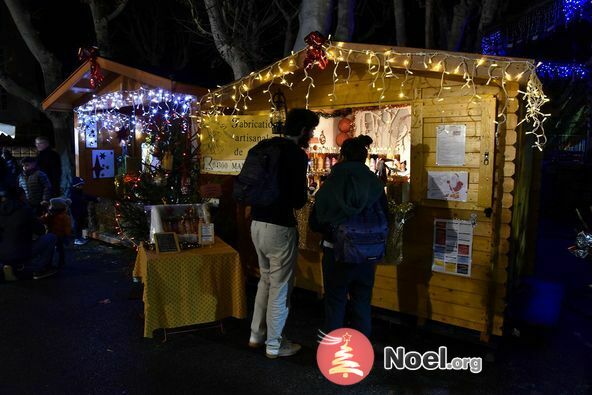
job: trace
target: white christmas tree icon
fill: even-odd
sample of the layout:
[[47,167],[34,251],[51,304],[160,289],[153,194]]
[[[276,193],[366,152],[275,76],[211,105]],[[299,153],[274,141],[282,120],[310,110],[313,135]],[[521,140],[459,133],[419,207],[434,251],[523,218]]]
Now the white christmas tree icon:
[[335,357],[332,361],[332,365],[333,367],[329,370],[329,374],[342,374],[342,378],[348,378],[350,373],[363,377],[364,373],[360,368],[359,370],[360,364],[351,358],[355,356],[351,352],[354,350],[348,345],[351,339],[351,335],[346,332],[342,339],[343,343],[340,347],[340,350],[335,353]]

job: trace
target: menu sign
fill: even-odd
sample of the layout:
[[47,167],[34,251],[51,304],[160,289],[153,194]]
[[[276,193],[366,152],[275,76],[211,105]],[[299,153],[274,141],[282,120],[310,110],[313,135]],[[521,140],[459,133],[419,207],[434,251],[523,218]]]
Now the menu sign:
[[180,251],[178,240],[176,234],[172,232],[166,232],[164,233],[155,233],[154,237],[157,253],[171,252],[176,252]]

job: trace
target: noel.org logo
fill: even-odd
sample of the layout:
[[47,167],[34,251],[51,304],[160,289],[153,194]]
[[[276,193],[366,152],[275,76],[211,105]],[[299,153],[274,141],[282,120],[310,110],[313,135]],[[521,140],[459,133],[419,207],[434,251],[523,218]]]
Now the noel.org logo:
[[321,339],[317,351],[317,363],[322,374],[330,381],[336,384],[343,385],[350,385],[358,383],[366,377],[371,371],[374,361],[374,352],[371,344],[364,334],[354,329],[348,328],[339,328],[327,334],[320,332],[319,337]]

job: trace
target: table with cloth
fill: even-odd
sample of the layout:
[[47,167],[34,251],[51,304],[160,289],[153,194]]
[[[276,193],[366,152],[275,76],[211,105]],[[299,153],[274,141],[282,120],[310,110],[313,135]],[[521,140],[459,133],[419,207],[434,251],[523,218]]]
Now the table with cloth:
[[247,314],[244,277],[240,263],[238,252],[217,237],[213,245],[176,252],[164,253],[148,250],[142,244],[138,250],[133,275],[140,278],[144,286],[143,296],[145,321],[144,337],[152,337],[154,329],[163,328],[173,328],[191,325],[215,322],[227,317],[245,318]]

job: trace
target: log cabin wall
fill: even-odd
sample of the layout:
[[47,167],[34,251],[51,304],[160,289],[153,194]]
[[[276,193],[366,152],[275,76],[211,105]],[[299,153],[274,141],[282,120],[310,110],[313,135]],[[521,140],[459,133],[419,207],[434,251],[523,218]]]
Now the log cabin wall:
[[[531,148],[519,146],[517,137],[518,83],[506,84],[508,105],[504,110],[505,94],[499,87],[476,81],[475,90],[462,88],[464,81],[447,80],[442,83],[441,78],[425,73],[417,72],[402,85],[404,75],[384,80],[383,99],[378,103],[379,92],[371,88],[374,78],[368,74],[366,65],[353,65],[349,83],[339,82],[334,86],[331,73],[312,70],[315,87],[311,92],[308,103],[311,110],[394,104],[409,104],[412,108],[411,201],[417,205],[416,216],[409,221],[405,231],[404,246],[404,263],[398,266],[378,265],[372,303],[376,307],[412,314],[424,319],[430,319],[479,331],[483,340],[487,340],[490,334],[501,335],[505,310],[511,245],[526,245],[516,230],[512,230],[513,220],[523,223],[529,208],[521,205],[519,212],[511,212],[515,202],[514,189],[518,179],[521,184],[530,185],[530,179],[522,180],[517,177],[527,176],[517,172],[517,150],[526,151]],[[471,278],[432,272],[433,228],[435,218],[468,220],[474,213],[477,219],[474,230]],[[443,123],[465,124],[467,129],[465,166],[453,168],[442,167],[435,164],[436,126]],[[456,170],[469,171],[468,202],[426,200],[428,170]],[[322,275],[319,252],[301,251],[296,272],[296,286],[322,293]],[[308,83],[301,82],[290,89],[277,85],[271,86],[270,93],[280,88],[286,96],[288,108],[304,107]],[[261,93],[268,86],[252,91],[248,114],[266,114],[269,110],[269,93]],[[248,222],[243,211],[238,213],[244,227],[239,228],[238,238],[243,246],[249,243]],[[496,123],[498,111],[503,111],[507,118],[496,139]],[[520,168],[527,172],[529,165],[525,163]],[[528,192],[525,186],[520,193]]]

